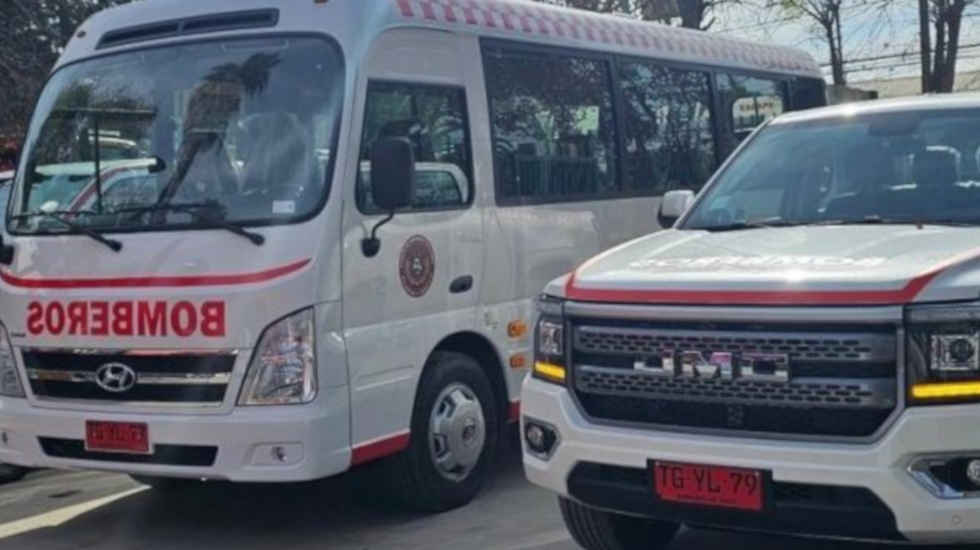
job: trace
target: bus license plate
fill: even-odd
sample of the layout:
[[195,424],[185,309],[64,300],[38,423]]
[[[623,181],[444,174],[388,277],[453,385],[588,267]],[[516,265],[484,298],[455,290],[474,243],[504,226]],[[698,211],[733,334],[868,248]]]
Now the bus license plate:
[[86,431],[85,446],[87,451],[141,454],[149,454],[150,449],[147,424],[142,423],[109,422],[103,421],[86,421]]
[[761,511],[763,507],[763,476],[761,471],[726,467],[662,462],[653,462],[654,488],[657,495],[661,500],[680,503],[754,511]]

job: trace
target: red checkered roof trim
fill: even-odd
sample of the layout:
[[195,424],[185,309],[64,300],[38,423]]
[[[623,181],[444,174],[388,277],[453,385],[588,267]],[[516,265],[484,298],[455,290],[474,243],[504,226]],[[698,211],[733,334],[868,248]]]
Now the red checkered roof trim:
[[654,54],[659,57],[683,59],[708,63],[722,63],[750,68],[822,76],[819,67],[809,55],[791,48],[766,46],[697,31],[638,21],[623,17],[604,15],[517,0],[392,0],[402,18],[439,23],[445,25],[489,29],[499,33],[546,36],[569,40],[615,46],[619,51],[635,50]]

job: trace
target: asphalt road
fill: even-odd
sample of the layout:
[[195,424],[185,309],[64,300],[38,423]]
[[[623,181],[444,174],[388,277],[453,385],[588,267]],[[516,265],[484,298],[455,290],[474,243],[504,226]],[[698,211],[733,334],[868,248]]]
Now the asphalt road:
[[[337,550],[395,549],[404,550],[454,549],[505,550],[573,550],[577,548],[565,532],[553,495],[533,487],[524,481],[518,451],[510,450],[500,459],[499,476],[477,501],[462,509],[435,516],[413,515],[391,506],[377,490],[365,491],[370,472],[362,472],[313,483],[284,486],[252,485],[245,486],[213,485],[177,495],[157,493],[116,474],[88,472],[36,472],[19,482],[0,487],[0,549],[56,550],[80,548],[106,550],[189,550],[193,549],[280,550],[330,549]],[[688,530],[681,534],[670,550],[873,550],[877,546]]]

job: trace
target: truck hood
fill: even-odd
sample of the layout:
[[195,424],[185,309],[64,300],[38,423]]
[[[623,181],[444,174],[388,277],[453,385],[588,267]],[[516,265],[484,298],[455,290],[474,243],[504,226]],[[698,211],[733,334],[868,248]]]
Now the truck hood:
[[867,226],[806,226],[718,232],[667,230],[619,246],[585,263],[574,273],[549,287],[549,291],[576,300],[634,303],[693,304],[848,305],[865,304],[900,304],[920,301],[975,299],[980,283],[980,228],[898,225]]

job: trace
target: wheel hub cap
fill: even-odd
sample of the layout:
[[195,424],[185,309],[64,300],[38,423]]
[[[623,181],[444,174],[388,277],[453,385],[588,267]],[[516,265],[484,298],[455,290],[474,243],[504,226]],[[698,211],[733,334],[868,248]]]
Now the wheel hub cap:
[[477,464],[482,453],[486,435],[486,425],[481,404],[472,389],[461,383],[453,383],[444,389],[437,398],[430,417],[430,453],[437,470],[444,477],[452,481],[461,481],[466,478]]

